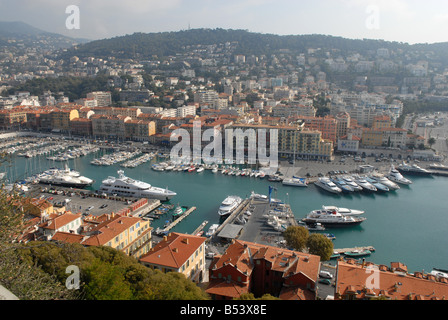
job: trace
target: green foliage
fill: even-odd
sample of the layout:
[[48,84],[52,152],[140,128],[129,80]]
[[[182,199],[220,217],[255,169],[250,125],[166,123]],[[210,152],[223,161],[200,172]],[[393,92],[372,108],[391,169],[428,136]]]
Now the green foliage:
[[60,283],[64,285],[68,275],[64,272],[69,265],[79,266],[81,278],[81,285],[79,296],[89,300],[197,300],[208,299],[206,293],[183,275],[175,272],[165,274],[159,271],[153,271],[142,265],[135,259],[126,255],[121,252],[109,247],[85,247],[75,244],[62,244],[50,242],[32,242],[20,249],[24,261],[30,266],[38,266],[41,270],[57,279]]
[[[93,56],[106,58],[113,56],[120,58],[145,58],[150,59],[155,56],[159,58],[169,56],[184,51],[186,46],[203,45],[231,42],[239,42],[234,54],[257,55],[269,55],[281,49],[288,49],[292,52],[305,52],[309,48],[322,48],[321,53],[315,54],[324,54],[326,50],[339,51],[343,56],[355,52],[366,55],[380,48],[387,48],[391,50],[401,50],[405,51],[417,47],[402,43],[379,40],[354,40],[331,36],[321,35],[281,35],[254,33],[244,30],[229,30],[219,29],[196,29],[173,32],[151,33],[136,33],[129,35],[94,41],[76,47],[76,49],[68,50],[63,58],[68,58],[75,55],[79,57]],[[446,45],[437,47],[436,59],[443,59],[448,49]],[[431,51],[435,45],[418,47],[423,51]]]
[[54,93],[63,92],[71,102],[80,98],[85,98],[87,93],[95,91],[109,91],[107,84],[108,77],[104,75],[98,75],[95,77],[69,77],[69,76],[54,78],[35,78],[27,81],[23,84],[21,84],[9,90],[7,94],[15,94],[15,92],[24,91],[28,91],[32,95],[41,95],[46,91],[50,90]]
[[245,293],[241,295],[237,298],[234,298],[234,300],[281,300],[269,294],[265,294],[259,298],[255,298],[254,294],[252,293]]
[[328,261],[333,253],[333,249],[334,249],[332,241],[322,234],[314,233],[309,236],[307,240],[306,244],[309,250],[309,253],[320,256],[322,261]]
[[295,249],[296,250],[301,250],[305,249],[307,238],[308,240],[309,232],[306,228],[299,226],[289,226],[285,231],[283,235],[287,243],[287,245]]

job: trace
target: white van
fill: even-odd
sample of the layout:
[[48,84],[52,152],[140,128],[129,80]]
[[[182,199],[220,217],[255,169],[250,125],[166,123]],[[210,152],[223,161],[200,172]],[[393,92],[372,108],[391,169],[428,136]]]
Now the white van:
[[320,271],[319,276],[323,278],[332,279],[333,277],[333,276],[330,272],[324,271]]

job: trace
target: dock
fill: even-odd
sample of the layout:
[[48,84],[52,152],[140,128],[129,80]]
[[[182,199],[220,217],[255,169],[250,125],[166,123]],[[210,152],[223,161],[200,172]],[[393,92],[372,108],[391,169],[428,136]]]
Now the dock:
[[208,223],[208,221],[206,220],[203,222],[202,222],[200,226],[196,229],[195,230],[192,234],[192,235],[196,235],[201,232]]
[[334,249],[334,254],[344,254],[344,253],[353,251],[358,250],[362,251],[363,250],[368,250],[372,252],[376,251],[374,250],[376,249],[372,246],[362,246],[358,247],[350,248]]
[[160,229],[160,233],[166,233],[173,228],[179,223],[189,216],[190,214],[196,210],[196,207],[191,207],[186,211],[178,218],[170,223],[164,228],[161,231]]

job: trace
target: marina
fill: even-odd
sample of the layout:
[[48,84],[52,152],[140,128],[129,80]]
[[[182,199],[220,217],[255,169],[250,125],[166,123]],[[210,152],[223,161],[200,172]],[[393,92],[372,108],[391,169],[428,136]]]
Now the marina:
[[[214,233],[215,237],[223,231],[230,235],[237,235],[240,239],[276,245],[282,241],[281,232],[276,230],[273,223],[269,224],[267,218],[262,216],[271,213],[266,204],[270,188],[272,186],[272,198],[280,200],[279,204],[288,207],[294,218],[278,217],[281,229],[282,222],[296,223],[305,217],[311,211],[324,205],[342,208],[356,208],[366,212],[362,215],[367,218],[362,224],[352,227],[309,231],[327,233],[331,232],[335,248],[361,248],[374,246],[376,250],[369,255],[368,259],[376,263],[388,264],[392,261],[399,261],[405,263],[413,270],[424,269],[428,270],[434,267],[446,268],[448,264],[448,254],[444,245],[445,233],[448,223],[443,215],[446,201],[443,191],[448,185],[446,178],[441,176],[405,176],[413,181],[411,185],[401,184],[399,190],[384,192],[356,192],[333,194],[314,185],[319,173],[329,176],[327,165],[309,161],[296,162],[296,168],[292,169],[285,160],[281,162],[280,177],[299,177],[310,171],[307,188],[297,188],[261,177],[259,168],[239,166],[241,171],[239,176],[223,174],[221,166],[214,172],[215,167],[206,167],[199,173],[182,169],[163,171],[152,170],[152,165],[170,161],[165,157],[159,157],[156,152],[154,158],[127,171],[126,175],[134,179],[146,181],[153,185],[168,186],[176,191],[177,195],[165,204],[173,206],[173,210],[163,211],[158,208],[161,214],[155,214],[156,209],[141,216],[146,219],[151,219],[150,214],[158,217],[150,222],[154,230],[163,230],[167,221],[172,222],[172,212],[176,206],[191,208],[195,207],[194,213],[171,226],[170,231],[193,234],[204,221],[209,222],[199,231],[207,231],[212,224],[219,224],[219,229]],[[99,151],[66,161],[69,167],[94,180],[92,186],[86,188],[83,192],[92,194],[99,189],[102,181],[122,168],[118,162],[109,166],[95,166],[89,162],[106,154],[113,154],[115,150],[102,147]],[[1,169],[6,175],[5,180],[14,177],[24,177],[46,170],[56,164],[42,155],[32,158],[19,157],[17,153],[10,155],[16,166],[10,167],[6,161]],[[112,200],[113,194],[103,199],[100,194],[80,200],[77,205],[74,197],[68,206],[73,210],[81,208],[81,212],[92,206],[91,214],[99,214],[114,211],[125,210],[128,206],[126,198],[117,196],[118,201]],[[217,212],[221,202],[229,195],[238,195],[244,200],[240,211],[223,224]],[[335,177],[354,176],[357,165],[353,164],[338,168],[339,173],[331,175]],[[387,174],[391,167],[389,163],[382,167],[380,173]],[[59,201],[65,200],[60,196],[50,195]],[[251,196],[252,191],[258,195],[256,199]],[[426,202],[427,197],[434,200],[430,203]],[[241,219],[238,223],[236,217],[244,218],[246,223]],[[248,169],[245,174],[241,175],[242,169]],[[430,221],[440,221],[436,225]],[[100,209],[106,202],[108,206]],[[426,250],[429,246],[434,250]],[[422,233],[422,237],[415,236]]]

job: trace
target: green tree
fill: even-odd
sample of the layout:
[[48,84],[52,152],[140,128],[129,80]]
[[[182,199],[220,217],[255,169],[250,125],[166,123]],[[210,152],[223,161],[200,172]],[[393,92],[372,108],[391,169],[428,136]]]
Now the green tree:
[[306,244],[309,250],[309,253],[312,254],[317,255],[321,257],[321,261],[328,261],[333,253],[334,248],[333,246],[333,242],[325,236],[323,234],[315,233],[309,236],[307,240]]
[[287,245],[295,249],[296,250],[302,250],[305,248],[307,240],[309,236],[309,231],[305,228],[301,226],[289,226],[285,231],[283,235],[287,243]]
[[73,299],[77,299],[77,293],[67,290],[57,279],[54,275],[45,272],[40,268],[30,263],[24,259],[22,253],[23,245],[16,243],[17,237],[20,235],[23,228],[23,213],[20,208],[21,198],[15,194],[9,194],[2,188],[0,191],[0,284],[10,291],[20,299],[24,300]]
[[428,143],[430,146],[431,147],[436,143],[436,139],[433,137],[431,137],[428,139]]
[[97,258],[90,266],[83,270],[82,275],[82,279],[85,284],[84,284],[83,288],[87,299],[92,300],[130,300],[132,297],[132,291],[128,282],[126,282],[121,272],[119,272],[118,267],[111,265],[113,264],[105,263]]

